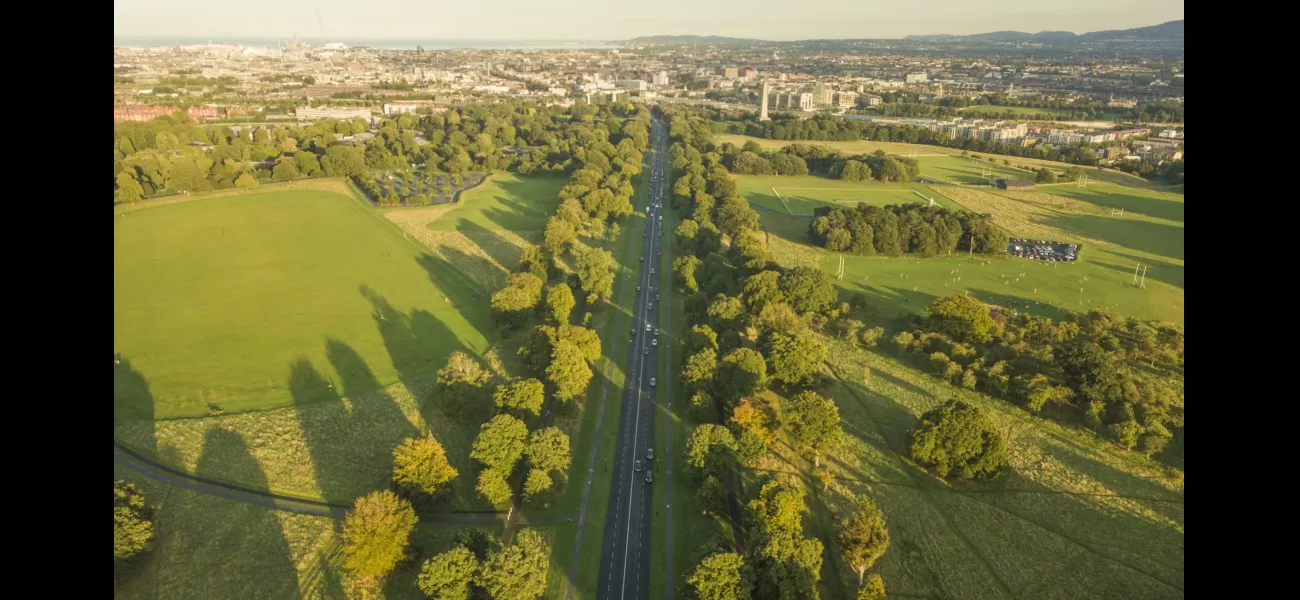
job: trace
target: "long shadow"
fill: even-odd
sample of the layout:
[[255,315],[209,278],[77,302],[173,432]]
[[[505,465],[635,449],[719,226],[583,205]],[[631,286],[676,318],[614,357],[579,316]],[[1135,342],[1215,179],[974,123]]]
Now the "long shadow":
[[417,258],[417,263],[426,270],[432,283],[457,307],[463,307],[475,304],[486,306],[491,294],[496,290],[488,287],[489,278],[481,281],[466,274],[471,273],[491,274],[498,269],[483,257],[469,255],[455,247],[443,245],[436,250],[447,257],[445,259],[426,253]]
[[[458,227],[458,231],[464,235],[481,250],[508,271],[516,267],[519,263],[522,248],[500,236],[499,234],[471,221],[464,221]],[[506,276],[503,272],[501,280]]]
[[118,355],[115,359],[113,386],[114,412],[114,440],[152,457],[156,454],[157,444],[154,420],[154,399],[150,391],[148,380],[132,366],[129,360]]
[[[297,570],[278,516],[272,509],[175,487],[163,507],[165,524],[157,548],[163,562],[157,570],[156,590],[158,597],[285,598],[300,597]],[[217,428],[208,431],[196,469],[197,475],[215,477],[233,474],[241,481],[265,489],[267,477],[238,434]]]
[[291,364],[288,382],[304,442],[311,459],[317,487],[323,497],[333,502],[349,503],[359,496],[385,486],[391,469],[391,450],[405,437],[414,433],[414,429],[389,395],[383,390],[369,368],[353,348],[340,341],[329,338],[326,342],[326,356],[342,379],[341,386],[327,379],[304,357]]
[[1109,190],[1104,191],[1094,188],[1071,188],[1063,186],[1050,189],[1049,193],[1072,198],[1107,208],[1122,208],[1126,211],[1184,223],[1185,204],[1179,201],[1154,198],[1135,194],[1119,193]]
[[[456,503],[462,508],[475,502],[473,489],[476,471],[474,463],[469,457],[471,441],[477,434],[479,425],[490,416],[485,409],[489,407],[482,401],[468,410],[459,412],[444,404],[431,384],[436,378],[437,371],[445,364],[449,354],[436,353],[433,349],[446,346],[445,341],[454,335],[442,322],[428,312],[416,310],[407,315],[396,309],[382,296],[363,285],[360,293],[371,302],[374,310],[372,314],[386,348],[402,382],[414,397],[423,420],[423,424],[445,449],[449,463],[458,470]],[[415,432],[400,413],[396,416],[404,421],[402,438]],[[392,443],[382,449],[391,457],[391,451],[402,439],[395,435]]]
[[1090,237],[1108,241],[1123,247],[1144,251],[1183,261],[1185,252],[1184,228],[1165,224],[1133,219],[1124,219],[1090,215],[1057,215],[1046,219],[1045,224],[1049,226],[1082,233]]
[[1134,271],[1133,267],[1137,262],[1147,266],[1146,271],[1140,274],[1144,274],[1146,279],[1163,282],[1184,290],[1185,276],[1185,268],[1181,265],[1160,261],[1153,262],[1149,257],[1138,257],[1111,250],[1113,254],[1124,259],[1124,264],[1117,264],[1109,262],[1092,261],[1105,268],[1117,271],[1129,277],[1130,282]]

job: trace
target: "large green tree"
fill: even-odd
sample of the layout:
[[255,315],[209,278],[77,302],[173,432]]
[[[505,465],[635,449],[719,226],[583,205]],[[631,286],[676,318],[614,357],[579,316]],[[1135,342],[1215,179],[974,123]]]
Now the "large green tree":
[[372,580],[384,578],[403,559],[417,520],[414,510],[409,502],[388,490],[373,492],[356,500],[353,508],[344,519],[343,532],[344,565],[355,575],[363,580]]
[[571,463],[571,446],[569,436],[557,427],[553,426],[531,432],[525,452],[531,465],[546,472],[557,471],[564,473],[568,471]]
[[612,255],[609,251],[598,248],[585,246],[578,253],[576,263],[581,288],[587,295],[586,300],[589,305],[594,305],[599,302],[608,301],[612,295],[612,290],[614,278],[614,260]]
[[508,476],[522,456],[527,442],[528,432],[526,424],[516,417],[506,414],[498,414],[481,426],[480,431],[473,444],[470,457],[482,463],[489,469],[495,469]]
[[712,474],[721,476],[734,467],[736,442],[732,433],[726,427],[710,423],[698,425],[693,431],[687,443],[687,464],[702,475]]
[[498,386],[493,396],[496,406],[501,409],[516,411],[521,414],[528,413],[539,415],[544,402],[545,394],[544,384],[536,379],[522,379],[517,378]]
[[750,571],[746,568],[743,556],[733,552],[717,552],[706,557],[697,565],[686,580],[697,600],[748,600],[751,596],[752,584]]
[[400,486],[426,494],[434,494],[445,484],[449,482],[458,475],[458,471],[449,464],[444,449],[436,439],[429,435],[406,439],[394,449],[393,481]]
[[566,340],[560,340],[554,346],[550,364],[546,370],[547,378],[555,387],[555,398],[565,402],[574,399],[585,393],[593,373],[580,347],[573,342]]
[[926,309],[931,326],[959,341],[980,344],[990,341],[995,323],[991,317],[988,306],[967,295],[954,295],[935,299]]
[[494,600],[535,600],[545,592],[547,579],[546,575],[550,565],[551,548],[545,536],[536,530],[522,529],[515,534],[509,546],[489,556],[483,565],[480,580],[482,586]]
[[890,539],[883,514],[869,497],[862,496],[852,515],[840,521],[838,538],[844,561],[857,573],[859,585],[862,585],[864,573],[887,551]]
[[772,369],[772,378],[791,386],[812,384],[813,377],[827,357],[828,351],[826,344],[810,334],[799,334],[789,335],[782,333],[776,333],[772,335],[770,356]]
[[835,303],[837,296],[834,286],[829,277],[825,272],[813,267],[794,267],[788,271],[781,277],[780,288],[785,297],[786,302],[796,311],[801,314],[812,312],[819,312],[830,307]]
[[570,314],[576,303],[572,290],[567,284],[558,283],[546,288],[546,296],[547,316],[560,326],[569,324]]
[[907,434],[908,447],[914,460],[932,470],[941,477],[956,477],[967,479],[995,477],[1008,460],[1008,453],[1003,435],[978,408],[959,400],[954,399],[923,414],[920,423]]
[[785,423],[798,447],[813,453],[815,464],[818,467],[821,454],[836,447],[842,438],[842,433],[838,408],[834,402],[812,391],[806,391],[795,395],[786,403]]
[[715,376],[715,387],[720,397],[730,404],[742,397],[760,392],[766,388],[767,378],[766,362],[760,353],[752,349],[742,347],[733,349],[724,356]]
[[127,559],[140,553],[148,547],[154,536],[154,530],[143,492],[134,484],[122,481],[114,481],[114,513],[115,559]]
[[426,560],[417,579],[417,586],[430,600],[470,600],[471,591],[479,570],[479,559],[468,549],[460,545]]

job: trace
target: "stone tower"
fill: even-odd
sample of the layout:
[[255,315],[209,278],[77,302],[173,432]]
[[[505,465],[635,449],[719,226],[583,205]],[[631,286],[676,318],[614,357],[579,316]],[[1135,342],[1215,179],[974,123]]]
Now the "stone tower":
[[770,85],[768,81],[764,80],[762,85],[761,94],[761,109],[759,119],[759,121],[767,121],[771,120],[768,114],[768,100],[770,89]]

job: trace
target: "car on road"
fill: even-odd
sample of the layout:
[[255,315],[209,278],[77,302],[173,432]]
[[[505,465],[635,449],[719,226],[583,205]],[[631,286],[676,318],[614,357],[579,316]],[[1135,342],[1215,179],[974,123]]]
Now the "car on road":
[[651,387],[655,387],[656,383],[656,378],[652,377],[650,379],[650,385]]
[[654,456],[653,448],[648,448],[647,450],[647,454],[646,456],[647,460],[653,460]]
[[660,299],[660,295],[658,294],[656,294],[655,299],[657,301],[661,300]]
[[645,482],[648,484],[652,483],[653,479],[652,472],[647,470],[645,478]]
[[655,275],[656,274],[656,270],[652,267],[651,271],[651,275]]
[[636,329],[634,325],[631,329],[631,336],[634,337],[635,337],[636,331]]
[[640,261],[643,262],[644,262],[644,256],[643,254],[640,258]]
[[[651,325],[648,323],[646,323],[645,327],[645,331],[650,332],[651,330]],[[656,331],[656,336],[657,334],[657,329]]]
[[649,346],[644,349],[643,355],[644,354],[648,355],[650,350]]
[[642,462],[643,461],[637,460],[634,464],[634,470],[637,471],[641,471],[643,467]]
[[643,238],[646,238],[648,234],[648,232],[644,232],[643,230]]
[[641,286],[639,285],[636,286],[636,291],[639,292],[641,291]]
[[653,338],[655,339],[652,339],[652,346],[656,346],[657,348],[657,338]]
[[653,303],[648,303],[647,306],[647,310],[653,310],[654,306]]

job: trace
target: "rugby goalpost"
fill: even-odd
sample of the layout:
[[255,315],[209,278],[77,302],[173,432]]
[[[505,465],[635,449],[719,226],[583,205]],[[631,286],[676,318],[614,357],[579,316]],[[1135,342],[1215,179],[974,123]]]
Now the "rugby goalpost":
[[838,267],[835,277],[838,280],[842,280],[844,276],[845,268],[845,262],[844,258],[842,254],[838,255],[839,260]]

